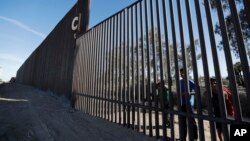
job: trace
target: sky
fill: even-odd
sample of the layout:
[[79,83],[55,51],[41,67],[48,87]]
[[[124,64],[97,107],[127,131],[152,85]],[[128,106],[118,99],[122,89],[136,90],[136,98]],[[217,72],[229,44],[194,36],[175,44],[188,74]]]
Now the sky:
[[[11,77],[15,77],[17,71],[23,63],[30,55],[43,41],[46,37],[53,29],[57,24],[73,6],[78,0],[1,0],[0,3],[0,80],[9,81]],[[90,28],[122,9],[136,1],[137,0],[91,0],[90,23]],[[227,76],[227,69],[223,52],[221,51],[218,52],[222,76],[225,77]],[[204,31],[206,46],[211,47],[208,37],[208,31],[206,27]],[[208,47],[207,53],[211,56],[207,56],[208,60],[208,65],[213,66],[212,61],[211,51]],[[184,29],[184,33],[188,33],[187,29],[188,29],[185,16],[183,13]],[[194,39],[200,38],[198,36],[197,28],[194,28]],[[214,67],[209,67],[210,76],[214,76]],[[201,12],[202,16],[202,20],[207,19],[203,9]],[[203,75],[203,69],[199,66],[199,75]],[[189,42],[188,34],[185,34],[185,41]],[[202,26],[207,27],[206,21],[204,21]],[[193,23],[193,27],[197,27],[195,20]],[[216,17],[216,13],[212,13],[212,17]],[[201,61],[198,61],[198,65],[202,66]],[[185,14],[185,7],[182,2],[184,12]],[[191,1],[191,7],[195,6]],[[176,22],[176,27],[178,27],[178,22]],[[179,37],[178,30],[177,31],[177,37]],[[216,18],[213,18],[216,24]],[[195,18],[195,14],[191,15]],[[216,39],[220,39],[217,35]],[[232,56],[235,61],[234,55]],[[169,33],[171,30],[169,27]],[[193,13],[194,8],[192,9]]]
[[[45,38],[53,29],[57,24],[64,16],[73,6],[77,0],[1,0],[0,3],[0,80],[9,81],[11,77],[15,77],[18,69],[29,56],[42,42]],[[103,20],[129,5],[133,3],[136,0],[91,0],[90,23],[90,28],[97,24]]]

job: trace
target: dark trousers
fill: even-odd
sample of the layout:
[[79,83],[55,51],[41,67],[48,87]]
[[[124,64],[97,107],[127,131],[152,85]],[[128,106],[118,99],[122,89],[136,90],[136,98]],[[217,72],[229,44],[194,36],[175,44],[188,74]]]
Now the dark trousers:
[[[194,130],[190,133],[194,133],[193,134],[194,139],[198,139],[198,131],[196,122],[194,118],[191,118],[191,122],[192,124],[191,125],[193,129]],[[181,116],[182,120],[182,124],[181,125],[183,126],[185,138],[187,135],[187,117],[185,116]],[[181,107],[182,112],[187,112],[186,107],[186,106],[184,103]],[[190,109],[190,113],[193,113],[193,109],[191,107]]]

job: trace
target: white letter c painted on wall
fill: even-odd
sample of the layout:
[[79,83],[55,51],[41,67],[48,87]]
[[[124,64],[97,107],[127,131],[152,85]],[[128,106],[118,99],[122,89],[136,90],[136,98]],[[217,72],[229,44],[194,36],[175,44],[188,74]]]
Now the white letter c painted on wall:
[[77,20],[79,20],[77,16],[75,17],[73,18],[75,19],[73,19],[71,27],[74,32],[77,28],[78,24],[75,23],[79,21]]

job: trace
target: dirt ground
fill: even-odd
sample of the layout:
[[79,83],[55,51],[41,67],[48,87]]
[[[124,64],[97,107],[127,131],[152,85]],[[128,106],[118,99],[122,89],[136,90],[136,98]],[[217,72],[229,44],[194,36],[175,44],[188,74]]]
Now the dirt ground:
[[[118,141],[155,141],[156,137],[150,137],[117,124],[105,120],[100,118],[94,117],[79,111],[71,112],[70,103],[68,99],[62,96],[56,95],[50,92],[45,92],[35,88],[14,83],[10,84],[6,83],[7,84],[0,84],[0,141]],[[205,140],[211,140],[209,121],[203,120]],[[175,132],[174,138],[179,138],[179,126],[177,115],[174,118],[174,128]],[[244,113],[250,113],[245,107],[249,106],[243,106]],[[247,102],[242,101],[241,105],[248,105]],[[170,128],[167,128],[168,138],[170,134]],[[151,122],[155,123],[153,113],[153,121]],[[160,135],[162,136],[162,132],[160,129]],[[153,130],[153,134],[155,134],[155,130]],[[146,130],[147,135],[149,130]],[[243,97],[242,99],[247,99]],[[142,122],[141,118],[140,122]]]
[[117,124],[111,123],[102,119],[90,116],[81,112],[69,112],[70,110],[69,102],[66,98],[57,96],[51,93],[38,90],[31,87],[17,84],[6,84],[0,86],[0,141],[105,141],[131,141],[135,140],[152,141],[156,140],[155,138],[146,136],[142,134],[123,127]]

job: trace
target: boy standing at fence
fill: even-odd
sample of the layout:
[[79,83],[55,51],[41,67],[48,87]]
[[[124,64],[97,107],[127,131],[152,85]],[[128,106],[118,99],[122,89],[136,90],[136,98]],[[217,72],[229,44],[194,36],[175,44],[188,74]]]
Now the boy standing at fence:
[[[169,90],[167,85],[164,85],[165,84],[163,80],[162,84],[163,84],[162,86],[160,82],[157,84],[157,88],[159,93],[160,101],[161,105],[160,103],[161,107],[162,107],[167,110],[169,110],[169,104],[170,90]],[[170,125],[170,122],[168,116],[168,114],[166,114],[165,117],[167,117],[166,126],[167,127],[171,126]],[[162,89],[162,93],[160,93],[160,89]]]
[[[212,98],[213,106],[214,116],[217,117],[221,117],[221,113],[219,103],[218,93],[219,95],[218,86],[215,78],[210,78],[211,87],[212,93]],[[235,115],[235,109],[233,103],[232,95],[228,88],[227,88],[223,86],[223,93],[225,101],[226,107],[227,112],[228,116],[234,117]],[[222,125],[220,122],[216,122],[216,127],[218,136],[220,141],[223,141]]]
[[[188,95],[188,99],[186,99],[185,90],[186,92],[185,84],[185,80],[186,76],[183,67],[181,70],[180,68],[180,73],[181,77],[180,82],[181,100],[181,111],[186,113],[187,111],[186,106],[188,106],[190,107],[190,111],[191,115],[193,113],[194,101],[194,97],[195,85],[193,81],[189,80],[188,84],[189,88],[189,92],[193,94]],[[192,126],[193,132],[192,131],[194,139],[198,139],[198,132],[197,125],[195,119],[191,117],[191,125],[189,126]],[[184,134],[186,138],[187,135],[187,125],[186,116],[181,116],[182,120],[182,124],[184,129]]]

